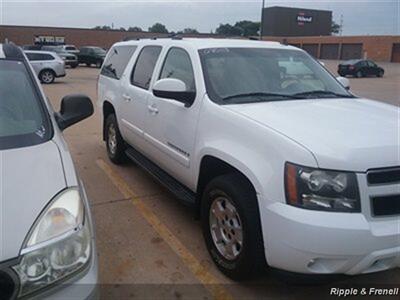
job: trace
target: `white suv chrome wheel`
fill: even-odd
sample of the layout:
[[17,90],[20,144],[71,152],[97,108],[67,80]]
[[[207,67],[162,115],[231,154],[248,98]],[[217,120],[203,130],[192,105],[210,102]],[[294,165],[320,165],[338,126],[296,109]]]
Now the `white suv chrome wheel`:
[[240,255],[243,244],[243,236],[242,223],[236,208],[232,202],[226,197],[218,197],[213,202],[210,208],[209,217],[211,235],[215,246],[221,255],[228,260],[234,260]]
[[117,142],[116,129],[114,124],[113,123],[109,125],[108,130],[108,142],[109,150],[111,153],[111,154],[115,155],[117,147]]

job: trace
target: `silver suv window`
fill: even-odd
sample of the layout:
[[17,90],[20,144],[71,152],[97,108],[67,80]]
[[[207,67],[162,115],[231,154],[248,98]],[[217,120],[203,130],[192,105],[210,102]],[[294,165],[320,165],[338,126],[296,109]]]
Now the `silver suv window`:
[[51,126],[48,120],[46,112],[39,97],[31,77],[28,72],[24,63],[17,61],[12,61],[0,60],[0,150],[21,147],[33,145],[41,143],[49,139],[51,134]]
[[52,55],[48,54],[38,53],[26,53],[26,55],[30,61],[46,61],[55,60],[55,59]]
[[137,46],[117,46],[112,48],[104,63],[101,71],[101,75],[116,79],[120,79],[130,59],[136,50]]

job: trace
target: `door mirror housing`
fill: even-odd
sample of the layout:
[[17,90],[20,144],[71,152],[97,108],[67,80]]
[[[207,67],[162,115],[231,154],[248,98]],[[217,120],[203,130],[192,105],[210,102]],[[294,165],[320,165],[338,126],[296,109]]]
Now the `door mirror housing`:
[[338,77],[336,78],[343,87],[348,90],[350,89],[350,83],[349,79],[339,76],[341,77]]
[[68,95],[63,98],[61,102],[60,110],[55,116],[57,123],[60,129],[63,130],[87,118],[93,114],[94,110],[91,100],[88,96],[79,94],[74,94],[72,95]]
[[153,95],[157,97],[163,98],[170,99],[183,103],[185,107],[190,107],[193,103],[195,99],[196,95],[196,91],[187,91],[186,85],[182,80],[171,78],[166,78],[158,80],[154,85],[153,88]]

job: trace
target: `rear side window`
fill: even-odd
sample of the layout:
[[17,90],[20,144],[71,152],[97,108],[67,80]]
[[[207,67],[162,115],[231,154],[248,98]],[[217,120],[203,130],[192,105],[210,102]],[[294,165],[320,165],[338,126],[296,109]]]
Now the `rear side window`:
[[153,72],[157,61],[161,51],[162,47],[158,46],[147,46],[142,49],[136,62],[131,78],[131,83],[136,86],[140,87],[144,89],[148,89],[149,87]]
[[26,53],[27,56],[30,61],[40,61],[53,60],[55,59],[52,55],[48,54],[34,53]]
[[174,47],[170,49],[167,55],[160,75],[160,79],[167,78],[171,78],[178,79],[184,82],[188,91],[195,91],[195,82],[193,70],[191,61],[189,56],[187,52],[183,49]]
[[76,50],[76,48],[74,47],[67,47],[64,49],[69,50]]
[[118,46],[113,48],[112,48],[104,63],[100,74],[114,79],[120,79],[123,73],[124,72],[129,61],[138,46]]

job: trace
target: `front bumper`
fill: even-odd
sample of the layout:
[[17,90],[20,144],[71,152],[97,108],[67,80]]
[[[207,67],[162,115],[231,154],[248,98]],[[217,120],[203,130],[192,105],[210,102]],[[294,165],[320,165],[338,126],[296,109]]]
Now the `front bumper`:
[[65,65],[68,66],[76,66],[78,65],[78,61],[76,60],[65,60]]
[[308,274],[344,274],[351,275],[381,271],[400,266],[400,218],[369,220],[361,213],[339,213],[315,211],[293,207],[283,203],[274,203],[269,205],[264,213],[263,232],[266,258],[269,266],[292,272]]

